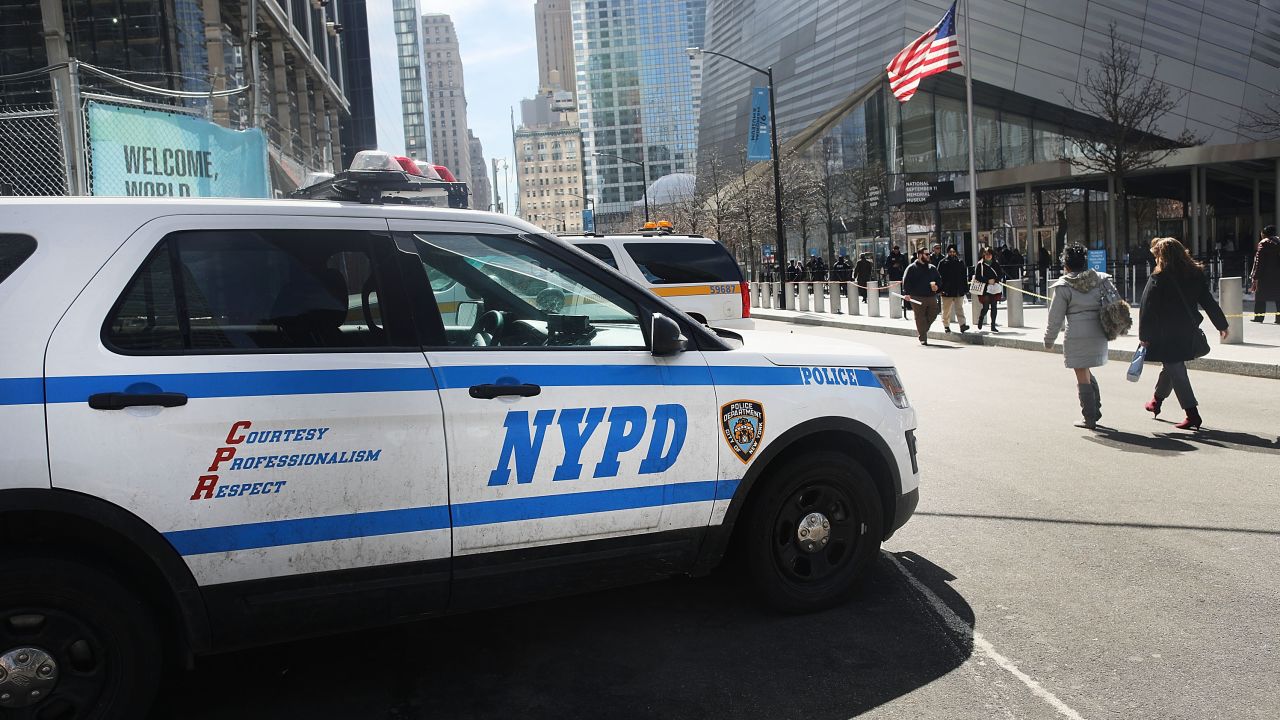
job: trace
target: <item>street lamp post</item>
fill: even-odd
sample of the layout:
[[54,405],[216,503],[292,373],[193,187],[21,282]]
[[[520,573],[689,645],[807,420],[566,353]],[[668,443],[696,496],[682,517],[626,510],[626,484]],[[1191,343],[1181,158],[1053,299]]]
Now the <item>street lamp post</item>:
[[597,151],[593,153],[595,155],[614,158],[638,166],[642,167],[642,175],[644,195],[645,223],[649,223],[649,205],[647,193],[647,187],[648,183],[647,176],[647,165],[644,160],[636,161],[617,155]]
[[781,289],[779,295],[779,309],[786,309],[787,299],[784,258],[786,251],[786,245],[782,199],[782,188],[776,116],[775,91],[772,66],[761,68],[725,54],[692,46],[687,51],[691,59],[703,53],[718,56],[741,65],[766,76],[768,85],[771,151],[774,181],[774,198],[777,247],[775,257]]

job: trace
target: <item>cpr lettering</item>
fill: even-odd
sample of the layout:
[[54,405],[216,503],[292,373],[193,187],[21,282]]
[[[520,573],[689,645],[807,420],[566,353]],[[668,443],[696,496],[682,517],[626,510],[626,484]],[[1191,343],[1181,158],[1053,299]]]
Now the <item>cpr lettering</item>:
[[639,447],[646,432],[651,430],[646,453],[639,463],[638,474],[651,474],[665,471],[676,462],[686,439],[688,421],[686,409],[676,403],[655,406],[651,416],[642,406],[628,406],[561,409],[558,414],[552,409],[538,410],[531,418],[528,411],[509,411],[503,423],[505,433],[497,464],[489,475],[488,486],[508,485],[514,465],[517,484],[531,483],[536,472],[548,427],[555,421],[562,441],[563,456],[553,472],[553,481],[579,479],[584,469],[581,453],[598,427],[607,420],[608,427],[603,451],[593,470],[593,478],[617,477],[621,469],[620,456]]

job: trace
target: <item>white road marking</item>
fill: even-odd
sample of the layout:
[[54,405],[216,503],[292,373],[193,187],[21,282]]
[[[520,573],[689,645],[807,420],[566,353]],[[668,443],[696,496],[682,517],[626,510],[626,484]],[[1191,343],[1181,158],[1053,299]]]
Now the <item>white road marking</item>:
[[926,586],[920,581],[891,553],[885,551],[884,555],[894,564],[911,586],[919,592],[948,627],[962,637],[972,639],[973,646],[978,649],[1000,667],[1010,673],[1026,686],[1032,693],[1046,702],[1061,715],[1072,720],[1085,720],[1082,716],[1035,680],[1023,672],[1009,660],[997,651],[992,644],[972,628]]

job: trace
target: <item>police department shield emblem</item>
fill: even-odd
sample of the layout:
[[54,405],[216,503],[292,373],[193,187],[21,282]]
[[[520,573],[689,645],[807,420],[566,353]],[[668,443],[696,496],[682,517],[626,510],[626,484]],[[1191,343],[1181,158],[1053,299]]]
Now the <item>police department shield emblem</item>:
[[730,447],[743,463],[747,463],[759,447],[765,431],[765,419],[762,403],[750,400],[736,400],[725,404],[721,407],[722,427],[725,438]]

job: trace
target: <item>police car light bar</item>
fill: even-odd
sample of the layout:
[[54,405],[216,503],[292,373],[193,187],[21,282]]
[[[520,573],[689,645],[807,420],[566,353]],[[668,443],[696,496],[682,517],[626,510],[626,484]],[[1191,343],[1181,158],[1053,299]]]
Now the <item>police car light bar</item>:
[[357,201],[363,204],[403,204],[459,208],[469,208],[469,191],[466,183],[443,181],[433,167],[428,174],[411,158],[394,156],[387,152],[367,150],[357,153],[348,169],[330,179],[296,189],[289,197],[299,199],[321,199],[345,201]]

